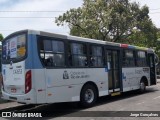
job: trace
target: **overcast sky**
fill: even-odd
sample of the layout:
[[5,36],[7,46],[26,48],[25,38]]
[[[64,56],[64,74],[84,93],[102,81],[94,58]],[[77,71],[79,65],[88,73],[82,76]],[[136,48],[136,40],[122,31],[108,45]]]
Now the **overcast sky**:
[[[45,31],[59,33],[65,34],[69,34],[69,30],[67,26],[61,27],[57,27],[57,26],[54,22],[54,18],[61,14],[65,11],[70,9],[71,8],[76,8],[82,5],[83,0],[0,0],[0,33],[2,33],[4,37],[5,37],[11,33],[19,30],[26,29],[32,29]],[[160,0],[132,0],[130,1],[135,1],[140,3],[141,6],[145,5],[149,6],[150,12],[150,16],[153,22],[156,26],[160,28]],[[36,11],[42,11],[40,12],[34,12]],[[20,12],[22,11],[27,11],[25,12]],[[44,11],[48,11],[49,12],[44,12]]]

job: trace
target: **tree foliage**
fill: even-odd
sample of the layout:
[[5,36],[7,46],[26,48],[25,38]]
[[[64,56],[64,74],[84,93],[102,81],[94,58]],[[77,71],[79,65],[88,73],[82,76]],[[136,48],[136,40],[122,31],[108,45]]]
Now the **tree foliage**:
[[4,40],[3,39],[3,35],[1,33],[0,35],[0,41]]
[[157,30],[157,36],[156,49],[156,53],[159,57],[160,59],[160,28],[158,29]]
[[149,17],[148,12],[149,14],[149,10],[147,6],[140,7],[138,3],[134,2],[130,2],[130,0],[83,0],[84,2],[82,6],[76,9],[71,9],[69,10],[65,13],[56,18],[56,22],[58,26],[61,25],[67,24],[69,26],[70,30],[70,34],[76,36],[85,37],[107,41],[126,43],[134,44],[149,47],[153,46],[155,40],[156,42],[156,28]]

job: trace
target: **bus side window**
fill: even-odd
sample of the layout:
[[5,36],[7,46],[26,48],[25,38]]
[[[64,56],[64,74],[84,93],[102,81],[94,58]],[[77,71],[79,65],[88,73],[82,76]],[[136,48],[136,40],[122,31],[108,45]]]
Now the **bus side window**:
[[52,56],[53,58],[52,47],[52,43],[51,45],[52,41],[50,40],[43,40],[44,48],[44,65],[47,67],[52,67],[53,65],[53,61]]
[[58,67],[63,66],[65,65],[64,50],[64,43],[62,41],[54,40],[44,40],[40,42],[40,53],[41,61],[43,62],[44,66],[49,67]]
[[102,53],[103,55],[102,47],[98,46],[91,46],[90,51],[90,65],[94,67],[102,67],[104,64],[104,62],[103,59],[104,61],[103,57]]
[[64,50],[64,43],[61,41],[52,41],[52,45],[53,55],[54,66],[64,66],[65,64]]
[[123,50],[123,67],[134,67],[135,65],[134,51],[130,50]]
[[48,58],[47,58],[45,62],[46,64],[46,66],[50,67],[54,66],[53,59],[54,58],[50,57]]
[[137,66],[140,67],[148,66],[147,63],[147,58],[146,60],[147,56],[146,53],[143,51],[137,51]]
[[[68,62],[69,66],[72,66],[72,57],[70,49],[69,48],[68,53]],[[68,47],[70,48],[70,46]]]
[[123,67],[127,67],[128,65],[126,54],[126,50],[123,50]]
[[69,48],[70,50],[68,58],[69,56],[69,62],[70,66],[77,67],[83,67],[88,66],[87,59],[87,48],[85,44],[79,43],[70,43],[70,47]]

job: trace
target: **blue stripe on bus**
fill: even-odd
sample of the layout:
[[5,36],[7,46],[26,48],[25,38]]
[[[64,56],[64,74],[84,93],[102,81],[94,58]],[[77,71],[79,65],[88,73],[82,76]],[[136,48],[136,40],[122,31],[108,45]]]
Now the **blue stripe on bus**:
[[38,55],[38,53],[37,49],[38,51],[37,46],[37,40],[36,35],[30,35],[29,33],[28,38],[28,43],[27,41],[28,45],[27,53],[28,51],[27,56],[27,58],[25,63],[26,69],[42,69],[43,68]]

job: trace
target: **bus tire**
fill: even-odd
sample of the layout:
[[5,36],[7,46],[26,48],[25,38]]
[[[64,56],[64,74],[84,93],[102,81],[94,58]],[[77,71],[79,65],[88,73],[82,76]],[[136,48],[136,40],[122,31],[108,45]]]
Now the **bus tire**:
[[94,105],[96,101],[98,96],[97,91],[95,87],[96,86],[90,85],[92,84],[88,84],[84,86],[81,91],[80,98],[80,103],[82,107],[90,107]]
[[146,85],[144,80],[142,79],[140,83],[140,87],[139,91],[140,93],[144,93],[146,90]]

